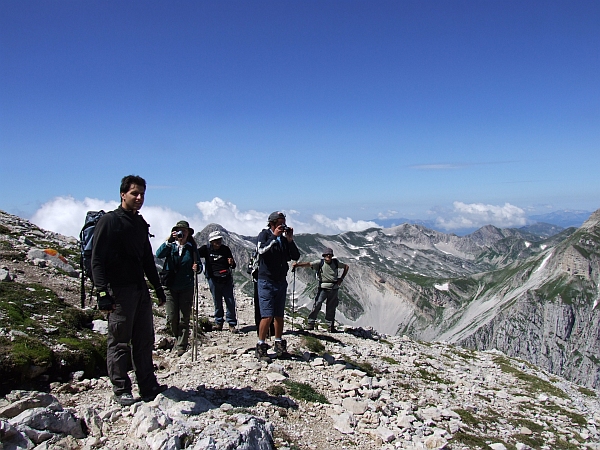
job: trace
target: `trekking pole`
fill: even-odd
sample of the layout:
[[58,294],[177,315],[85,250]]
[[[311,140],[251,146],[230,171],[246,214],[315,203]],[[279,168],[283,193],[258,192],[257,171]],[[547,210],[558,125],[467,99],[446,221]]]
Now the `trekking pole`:
[[198,274],[196,270],[195,274],[194,295],[194,311],[193,326],[192,349],[192,362],[197,361],[197,347],[198,347],[197,343],[198,323]]
[[292,331],[294,334],[295,330],[294,326],[295,312],[295,278],[296,280],[295,273],[295,267],[292,268],[293,275],[293,279],[292,296]]

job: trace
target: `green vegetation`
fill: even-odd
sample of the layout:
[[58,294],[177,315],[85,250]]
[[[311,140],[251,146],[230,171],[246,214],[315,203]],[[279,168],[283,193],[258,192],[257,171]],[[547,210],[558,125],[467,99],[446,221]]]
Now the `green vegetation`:
[[479,419],[478,419],[470,412],[464,409],[454,409],[454,412],[457,413],[460,417],[462,422],[469,426],[475,426],[479,423]]
[[324,352],[325,348],[324,344],[320,340],[314,336],[310,335],[304,335],[301,340],[302,345],[307,348],[310,352],[318,354],[322,354]]
[[582,426],[584,426],[587,424],[587,420],[583,415],[573,412],[562,407],[554,404],[547,404],[543,406],[545,410],[554,412],[555,413],[563,415],[571,420],[572,423]]
[[421,379],[430,382],[435,382],[441,384],[452,384],[451,382],[438,376],[437,372],[431,371],[426,368],[420,366],[417,370]]
[[287,388],[289,395],[295,398],[300,400],[304,400],[310,402],[327,404],[329,403],[325,396],[317,392],[313,387],[306,383],[301,383],[293,381],[288,379],[283,382]]
[[[453,441],[463,444],[467,446],[472,449],[485,449],[489,448],[488,441],[489,443],[489,438],[485,437],[481,437],[470,434],[463,431],[459,431],[453,435]],[[496,440],[493,441],[497,442]]]
[[242,407],[239,407],[231,409],[227,411],[226,410],[226,415],[230,415],[229,416],[236,414],[244,414],[251,415],[252,413],[252,411],[250,409]]
[[343,314],[347,317],[353,320],[355,320],[359,317],[364,314],[364,309],[358,299],[348,294],[348,289],[340,289],[338,294],[339,300],[339,305],[338,307]]
[[353,360],[348,357],[344,357],[344,361],[350,366],[354,367],[364,372],[369,376],[371,377],[376,376],[377,372],[378,373],[369,362],[358,362]]
[[391,357],[383,356],[381,359],[385,362],[392,365],[399,364],[399,362],[395,360],[395,359]]
[[567,398],[568,396],[560,389],[551,383],[533,375],[524,372],[512,366],[508,358],[501,356],[494,357],[494,362],[499,365],[500,368],[503,372],[511,374],[518,380],[525,384],[528,389],[533,392],[541,392],[561,398]]
[[286,392],[284,387],[278,384],[273,384],[275,385],[272,385],[267,388],[267,392],[271,395],[277,397],[285,395]]
[[563,275],[541,287],[537,292],[540,297],[546,300],[556,300],[560,299],[564,304],[572,304],[582,302],[588,304],[593,302],[595,297],[595,291],[593,287],[589,282],[578,277],[571,277]]
[[42,374],[48,374],[51,380],[68,376],[70,372],[81,370],[89,377],[103,375],[106,370],[106,338],[91,331],[91,323],[94,319],[102,317],[101,313],[93,310],[83,310],[69,306],[51,290],[37,284],[24,284],[16,282],[0,283],[0,326],[16,335],[12,340],[5,338],[0,339],[0,392],[17,387],[19,383]]
[[32,338],[25,336],[17,336],[12,343],[12,354],[13,363],[18,366],[29,365],[46,366],[51,364],[52,352],[49,348],[37,339]]
[[585,395],[592,397],[597,397],[597,395],[596,391],[589,389],[585,387],[580,386],[578,389],[579,392]]

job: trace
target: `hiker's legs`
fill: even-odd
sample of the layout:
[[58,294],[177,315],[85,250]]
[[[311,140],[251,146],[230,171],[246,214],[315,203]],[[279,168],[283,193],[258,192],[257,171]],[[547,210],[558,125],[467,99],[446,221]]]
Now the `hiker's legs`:
[[109,330],[107,344],[107,365],[109,376],[113,385],[113,392],[117,395],[131,392],[131,381],[127,373],[130,368],[132,359],[140,391],[157,386],[152,359],[152,351],[154,343],[154,331],[151,298],[147,287],[138,288],[134,285],[112,289],[116,304],[116,309],[109,314]]
[[113,296],[115,300],[116,309],[108,315],[107,358],[107,365],[108,375],[113,386],[113,392],[117,395],[131,392],[132,385],[128,373],[131,363],[132,352],[129,344],[131,340],[135,311],[138,299],[134,297],[134,288],[126,287],[113,289]]
[[284,318],[275,316],[273,322],[274,320],[275,330],[275,339],[278,339],[282,337],[284,325]]
[[194,288],[186,290],[172,293],[177,300],[176,302],[178,306],[177,317],[178,315],[179,326],[176,345],[178,349],[185,350],[187,349],[189,341],[190,327],[190,321],[194,295]]
[[326,306],[326,312],[325,319],[328,326],[335,325],[335,317],[336,309],[339,303],[338,294],[338,289],[332,289],[327,293]]
[[322,305],[325,300],[327,296],[327,290],[319,288],[316,296],[314,302],[312,310],[308,317],[307,322],[314,325],[316,322],[319,312],[321,311]]
[[275,338],[281,337],[283,330],[283,322],[287,285],[287,280],[275,281],[262,279],[258,279],[258,291],[261,320],[259,328],[259,340],[265,341],[271,323],[271,319],[275,316]]
[[266,340],[272,321],[273,317],[263,317],[265,318],[261,318],[261,320],[259,324],[258,336],[259,340],[264,341]]
[[223,285],[216,282],[210,277],[208,280],[209,287],[213,298],[214,306],[214,315],[215,323],[219,324],[223,324],[224,320],[223,297]]
[[173,336],[177,339],[179,336],[179,306],[175,296],[172,294],[171,290],[167,289],[165,291],[166,299],[165,310],[167,318],[167,324]]
[[154,345],[154,331],[152,305],[152,301],[147,287],[138,290],[139,301],[134,318],[133,329],[131,339],[133,360],[138,387],[141,394],[148,392],[158,385],[154,372],[154,367],[152,357],[152,352]]
[[226,319],[227,323],[231,326],[237,326],[236,308],[234,294],[234,290],[233,279],[232,279],[223,285],[222,291],[226,306]]

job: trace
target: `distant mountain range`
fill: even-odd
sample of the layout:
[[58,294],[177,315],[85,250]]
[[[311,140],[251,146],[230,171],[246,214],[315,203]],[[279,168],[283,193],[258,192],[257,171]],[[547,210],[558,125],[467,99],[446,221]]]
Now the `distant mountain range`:
[[[303,262],[319,259],[324,247],[333,248],[336,257],[351,266],[341,291],[337,320],[346,325],[373,328],[383,333],[402,335],[425,341],[444,341],[479,350],[497,349],[511,356],[524,359],[583,385],[600,388],[600,316],[600,211],[594,213],[578,228],[539,223],[520,228],[501,228],[487,225],[465,236],[443,233],[419,224],[403,224],[395,227],[342,233],[338,235],[300,234],[295,237]],[[236,285],[248,292],[252,285],[244,269],[257,237],[238,236],[213,223],[195,236],[197,242],[204,242],[209,231],[221,228],[241,270],[235,270]],[[305,318],[312,303],[317,283],[312,270],[300,269],[289,275],[288,307],[294,302],[294,313]],[[304,320],[297,317],[297,325]]]
[[[551,232],[558,233],[564,229],[571,227],[579,227],[588,219],[592,212],[579,210],[560,210],[545,214],[528,216],[529,224],[521,229],[525,230],[536,229],[543,229],[536,224],[541,223],[547,225],[553,225],[557,228],[552,228],[545,226],[543,234],[549,236],[547,233]],[[442,232],[448,232],[448,230],[440,227],[435,220],[410,219],[404,218],[398,218],[380,219],[378,218],[369,220],[376,223],[383,228],[390,228],[404,224],[412,224],[421,225],[430,229]],[[453,233],[462,236],[469,234],[477,230],[477,228],[465,228],[463,229],[453,230]]]

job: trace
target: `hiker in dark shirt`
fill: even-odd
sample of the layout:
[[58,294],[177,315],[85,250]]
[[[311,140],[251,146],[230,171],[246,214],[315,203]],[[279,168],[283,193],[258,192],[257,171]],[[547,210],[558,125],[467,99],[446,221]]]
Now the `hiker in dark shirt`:
[[[314,330],[317,318],[324,302],[326,302],[326,311],[325,318],[329,332],[335,332],[335,318],[336,308],[339,302],[338,295],[339,288],[345,277],[349,269],[348,265],[341,262],[337,259],[333,257],[333,250],[328,247],[323,250],[322,257],[324,258],[310,262],[294,263],[292,268],[301,267],[310,267],[316,272],[318,281],[318,289],[312,310],[308,317],[306,330]],[[343,269],[342,277],[338,277],[338,269]]]
[[129,175],[122,179],[120,190],[121,204],[117,209],[106,214],[100,218],[94,232],[92,256],[92,269],[94,284],[98,291],[98,308],[108,312],[107,366],[116,402],[124,406],[131,405],[136,401],[132,394],[132,384],[127,372],[133,359],[139,392],[143,400],[151,400],[159,393],[165,390],[168,386],[158,384],[154,371],[152,356],[154,340],[154,330],[151,298],[145,278],[146,276],[155,289],[160,307],[166,303],[165,293],[160,283],[149,238],[149,226],[138,212],[144,202],[146,183],[144,179],[138,176]]
[[[237,332],[237,327],[236,307],[233,290],[234,289],[232,271],[236,266],[232,253],[229,247],[223,244],[223,237],[217,229],[209,234],[209,245],[204,245],[199,248],[199,255],[205,259],[205,275],[208,280],[210,290],[213,297],[215,311],[214,315],[215,319],[215,329],[219,331],[223,329],[223,325],[226,319],[229,326],[229,331],[233,333]],[[223,307],[223,300],[225,301],[226,309],[226,316]]]
[[270,214],[268,221],[268,228],[262,230],[257,239],[257,249],[259,256],[258,283],[258,291],[261,320],[259,327],[259,336],[255,354],[257,359],[265,361],[269,359],[267,352],[268,346],[265,341],[272,320],[275,325],[275,338],[274,347],[278,358],[287,356],[286,341],[282,339],[284,324],[284,317],[287,288],[287,273],[289,269],[288,262],[299,259],[300,253],[294,241],[293,228],[287,227],[285,215],[278,211]]
[[156,257],[165,259],[162,274],[166,274],[162,280],[166,290],[166,305],[167,321],[173,335],[176,339],[175,347],[178,356],[182,356],[188,348],[190,329],[190,321],[193,303],[196,274],[202,271],[202,265],[199,260],[198,250],[193,237],[194,230],[190,227],[187,221],[181,220],[172,228],[170,236],[156,251]]

